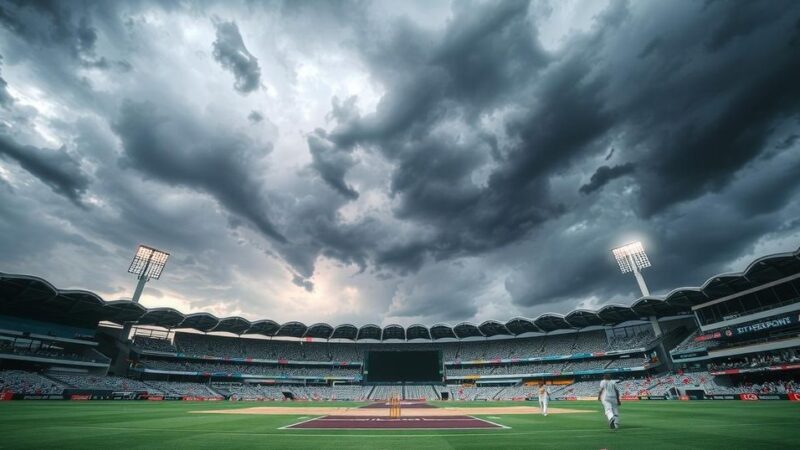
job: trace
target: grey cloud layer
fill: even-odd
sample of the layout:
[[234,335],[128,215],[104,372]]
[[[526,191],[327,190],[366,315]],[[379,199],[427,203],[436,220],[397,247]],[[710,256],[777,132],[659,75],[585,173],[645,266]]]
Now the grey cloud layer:
[[[447,21],[434,27],[391,12],[389,3],[375,15],[370,4],[327,3],[323,14],[295,1],[273,6],[221,3],[182,5],[83,3],[2,4],[0,18],[4,35],[0,103],[7,109],[15,104],[7,88],[8,73],[33,73],[32,85],[65,103],[74,102],[98,118],[94,121],[39,116],[68,144],[61,150],[40,149],[22,134],[0,135],[0,154],[75,204],[92,193],[117,208],[85,207],[89,219],[69,218],[79,235],[106,245],[164,223],[184,223],[181,217],[214,222],[185,233],[166,225],[153,232],[165,246],[189,250],[209,241],[217,244],[186,264],[204,285],[259,285],[259,266],[252,254],[288,267],[279,277],[301,294],[317,290],[321,257],[350,268],[358,288],[384,286],[377,314],[423,322],[469,319],[485,311],[532,314],[615,300],[630,301],[636,286],[620,276],[607,251],[627,235],[644,235],[656,266],[646,274],[656,291],[700,282],[738,258],[800,234],[797,172],[800,168],[800,87],[794,79],[800,71],[800,4],[791,1],[630,3],[613,2],[586,30],[568,33],[557,47],[547,50],[539,40],[540,9],[521,1],[453,2]],[[146,53],[171,51],[142,41],[140,8],[173,19],[192,20],[213,30],[197,55],[224,69],[226,93],[170,94],[196,88],[182,85],[181,66],[167,76],[147,77]],[[292,65],[294,56],[316,69],[329,59],[349,59],[382,93],[375,103],[341,92],[319,100],[293,86],[266,98],[272,60]],[[302,169],[290,166],[273,155],[288,141],[258,133],[275,117],[266,102],[278,102],[284,108],[305,108],[313,100],[331,104],[326,120],[283,127],[276,136],[301,135]],[[236,287],[245,308],[277,304],[286,293],[255,294]],[[280,26],[263,36],[246,17],[263,13]],[[108,93],[101,77],[84,75],[112,68],[123,81]],[[277,43],[298,43],[304,55],[268,55]],[[150,206],[135,184],[147,184],[147,196],[162,189],[169,198]],[[249,247],[247,266],[229,252],[238,246]],[[31,193],[31,205],[53,208],[46,196]],[[4,230],[24,225],[15,214],[1,220]],[[208,305],[215,300],[187,283],[182,285]],[[215,272],[213,261],[225,249],[225,273]],[[15,127],[37,133],[30,121],[10,119]],[[321,84],[333,80],[323,71],[315,74]],[[117,230],[112,219],[118,215],[128,222]]]

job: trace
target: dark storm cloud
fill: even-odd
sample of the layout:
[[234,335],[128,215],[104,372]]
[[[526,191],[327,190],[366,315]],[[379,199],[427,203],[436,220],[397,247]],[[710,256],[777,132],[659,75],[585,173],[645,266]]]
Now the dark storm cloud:
[[[492,134],[472,135],[436,129],[451,118],[473,125],[480,115],[490,113],[523,92],[548,60],[534,37],[525,2],[503,2],[477,6],[455,4],[454,17],[440,38],[405,21],[359,44],[370,67],[390,86],[374,113],[363,117],[349,108],[333,108],[339,125],[328,136],[338,147],[327,152],[347,156],[354,145],[373,147],[395,164],[390,192],[400,200],[397,217],[433,227],[438,232],[421,242],[394,245],[385,255],[379,252],[378,261],[391,261],[403,270],[419,266],[425,252],[439,259],[491,249],[523,236],[531,226],[557,214],[560,208],[548,200],[544,181],[534,179],[518,184],[495,172],[489,182],[489,187],[482,189],[472,181],[473,172],[489,162],[488,154],[495,148]],[[340,191],[348,164],[335,165],[335,179]],[[465,142],[458,144],[456,134]]]
[[[726,188],[737,172],[763,153],[775,124],[798,113],[800,87],[793,80],[800,67],[795,22],[800,10],[795,2],[712,3],[704,6],[686,2],[667,6],[614,4],[596,19],[594,30],[571,38],[563,49],[548,55],[538,47],[525,3],[504,2],[497,5],[454,5],[453,17],[441,37],[402,21],[358,44],[366,61],[388,89],[373,113],[362,116],[353,108],[335,104],[331,115],[338,123],[327,136],[338,149],[325,148],[328,154],[350,155],[354,146],[377,150],[394,165],[390,193],[399,201],[394,217],[420,224],[432,232],[421,239],[398,243],[378,251],[375,261],[404,272],[421,268],[428,254],[439,260],[500,250],[508,243],[523,240],[549,220],[556,220],[575,206],[562,203],[548,185],[555,175],[580,168],[582,158],[602,154],[615,137],[629,144],[621,153],[627,164],[600,167],[587,184],[574,188],[585,194],[599,191],[611,180],[626,175],[637,179],[638,212],[653,228],[667,230],[676,218],[669,210]],[[521,289],[513,296],[525,305],[596,293],[621,292],[602,271],[597,271],[619,229],[611,220],[593,232],[602,238],[593,244],[598,256],[577,264],[568,257],[537,271],[547,278],[554,269],[567,277],[553,276],[553,288]],[[729,228],[725,237],[740,242],[732,246],[710,238],[703,252],[693,252],[683,245],[687,274],[717,265],[744,251],[776,222],[765,219]],[[493,146],[463,131],[446,132],[454,123],[477,128],[476,117],[491,115],[499,106],[514,112],[504,115],[505,145]],[[335,165],[333,188],[342,191],[351,164]],[[561,242],[559,252],[567,256],[586,251],[582,242]],[[703,218],[722,227],[725,220],[740,220],[732,207],[719,216]],[[665,15],[658,27],[640,27],[643,14]],[[474,173],[490,164],[494,165],[483,185],[474,183]],[[768,209],[773,212],[787,204],[790,196],[774,195]],[[792,182],[782,178],[774,187],[785,191]],[[742,204],[752,201],[743,196],[729,200]],[[684,233],[692,233],[689,223],[680,225]],[[672,243],[667,233],[660,240]]]
[[797,173],[800,173],[800,156],[793,159],[782,161],[769,161],[773,165],[768,176],[753,177],[740,181],[741,186],[735,186],[731,190],[729,197],[736,200],[735,204],[745,215],[758,216],[774,213],[790,203],[800,185],[797,181]]
[[234,21],[226,22],[215,18],[214,24],[216,29],[216,39],[213,44],[213,55],[223,68],[234,74],[236,80],[234,86],[236,90],[243,94],[247,94],[258,89],[260,85],[261,71],[256,57],[251,54],[246,48],[238,27]]
[[580,187],[579,191],[584,194],[589,194],[600,189],[608,183],[613,180],[632,173],[635,171],[635,164],[631,163],[625,163],[625,164],[614,166],[600,166],[592,176],[589,182]]
[[112,61],[103,56],[97,56],[96,49],[98,34],[89,17],[90,10],[100,10],[100,15],[108,5],[96,4],[89,7],[82,3],[71,3],[54,0],[39,0],[31,2],[9,2],[0,6],[0,23],[20,38],[35,45],[61,49],[81,66],[96,69],[116,69],[127,72],[132,67],[127,61]]
[[[799,212],[790,205],[799,185],[789,174],[797,170],[797,152],[786,170],[755,171],[747,167],[768,150],[768,140],[774,125],[797,113],[796,88],[780,70],[797,71],[789,53],[794,52],[770,31],[779,49],[773,60],[747,64],[740,60],[747,52],[725,55],[729,60],[718,67],[704,68],[716,83],[726,83],[725,67],[732,63],[750,70],[736,70],[730,91],[707,91],[703,80],[697,79],[697,72],[679,83],[680,75],[659,74],[677,84],[662,93],[656,84],[641,84],[641,106],[619,111],[622,119],[616,126],[642,135],[642,151],[624,153],[638,160],[635,176],[640,186],[639,203],[643,222],[628,230],[642,232],[654,248],[649,252],[655,267],[645,272],[652,291],[663,293],[679,286],[695,286],[723,270],[726,263],[752,250],[755,243],[775,230],[784,228],[788,218]],[[552,239],[560,245],[537,245],[533,251],[541,255],[539,263],[507,279],[507,287],[516,304],[526,307],[565,301],[564,312],[572,307],[574,298],[597,297],[601,304],[613,295],[624,295],[627,302],[640,296],[632,280],[618,274],[608,256],[609,244],[623,233],[618,218],[630,213],[623,208],[615,220],[601,221],[590,211],[591,233],[604,239],[585,241],[570,235]],[[701,108],[689,113],[695,103],[699,105],[723,104],[700,113]],[[676,111],[688,111],[686,119],[670,122]],[[608,204],[604,212],[612,217],[617,206]],[[745,187],[730,187],[738,175]],[[693,31],[685,33],[694,34],[704,25],[697,23]],[[647,121],[628,119],[652,115]],[[692,93],[679,100],[683,93],[674,98],[676,92]],[[709,189],[720,194],[708,196]],[[769,45],[764,41],[751,46]],[[653,103],[657,92],[661,97]]]
[[621,101],[616,110],[627,123],[623,123],[640,146],[638,178],[642,186],[641,211],[645,216],[656,214],[678,203],[701,196],[708,190],[718,191],[730,182],[732,174],[763,152],[765,144],[777,122],[800,112],[800,90],[792,75],[800,70],[800,44],[792,42],[798,31],[793,25],[800,12],[800,3],[771,1],[736,4],[725,2],[711,3],[697,15],[693,15],[696,5],[687,4],[685,12],[673,12],[664,18],[663,25],[647,31],[649,35],[660,34],[660,50],[624,69],[638,81],[634,88],[619,85]]
[[[546,55],[534,38],[531,25],[526,16],[527,2],[509,1],[495,4],[473,5],[454,3],[454,17],[441,37],[405,21],[400,21],[387,30],[365,30],[364,33],[378,33],[368,40],[366,34],[359,45],[372,71],[388,85],[388,91],[381,100],[375,113],[363,118],[356,117],[341,124],[332,134],[333,139],[342,146],[371,141],[381,143],[396,137],[416,139],[439,121],[463,115],[472,120],[479,114],[488,114],[515,96],[546,61]],[[382,149],[387,153],[392,149]]]
[[800,137],[800,135],[796,134],[791,134],[793,135],[788,136],[781,142],[775,146],[776,149],[783,150],[787,150],[793,147],[794,145]]
[[403,274],[417,271],[424,265],[426,253],[430,248],[433,243],[429,240],[412,240],[394,244],[385,248],[381,249],[375,261],[379,266],[388,268]]
[[31,42],[38,44],[71,46],[75,54],[79,49],[80,39],[77,32],[77,24],[73,22],[72,11],[63,1],[46,1],[23,2],[24,1],[7,2],[0,6],[0,23],[13,32]]
[[263,121],[264,117],[259,111],[253,110],[248,116],[248,120],[253,123],[258,123]]
[[209,193],[231,213],[246,219],[265,235],[279,242],[285,242],[285,237],[278,231],[266,212],[267,208],[262,184],[249,165],[257,160],[259,151],[264,152],[269,149],[259,149],[244,137],[231,134],[223,130],[209,130],[199,121],[193,120],[187,115],[162,110],[148,102],[141,103],[127,101],[123,104],[118,118],[114,124],[114,129],[122,141],[125,152],[123,163],[139,170],[147,175],[169,184],[190,187]]
[[359,195],[353,188],[345,183],[344,178],[347,171],[357,163],[349,152],[340,151],[331,143],[327,140],[323,130],[317,130],[308,137],[308,145],[313,161],[311,166],[321,177],[327,184],[347,198],[352,199],[357,199]]
[[292,283],[299,287],[301,287],[308,292],[313,292],[314,288],[314,283],[300,276],[295,274],[292,279]]
[[[64,227],[63,215],[52,221],[54,212],[59,206],[45,201],[32,203],[32,198],[22,196],[19,190],[15,191],[0,189],[0,246],[3,250],[0,254],[0,270],[8,273],[30,273],[44,275],[40,268],[56,259],[52,253],[56,248],[70,247],[70,253],[66,259],[67,265],[73,266],[77,252],[88,259],[104,253],[103,249],[74,231],[73,227]],[[60,273],[73,272],[76,267],[60,267]],[[90,210],[70,208],[75,212],[85,215]],[[21,267],[30,267],[34,269],[29,272],[24,271]],[[41,205],[52,205],[53,209],[45,207]],[[96,272],[88,277],[97,277]],[[43,257],[48,254],[50,258]]]
[[20,145],[9,137],[0,133],[0,157],[16,161],[21,167],[47,185],[55,192],[66,197],[77,205],[83,207],[81,197],[86,191],[90,183],[89,177],[81,169],[79,163],[68,154],[65,148],[57,150],[44,149],[27,145]]
[[315,262],[320,255],[345,263],[357,266],[363,272],[374,257],[376,248],[392,239],[391,230],[383,226],[381,222],[370,216],[351,223],[342,223],[338,209],[345,201],[341,195],[330,191],[322,185],[309,184],[303,188],[280,198],[279,202],[288,206],[284,212],[285,216],[284,220],[292,224],[287,231],[288,243],[275,246],[283,257],[302,278],[309,278],[314,274]]
[[[8,91],[7,87],[8,83],[0,76],[0,103],[0,107],[8,107],[12,104],[14,100]],[[0,54],[0,75],[2,74],[2,57]]]

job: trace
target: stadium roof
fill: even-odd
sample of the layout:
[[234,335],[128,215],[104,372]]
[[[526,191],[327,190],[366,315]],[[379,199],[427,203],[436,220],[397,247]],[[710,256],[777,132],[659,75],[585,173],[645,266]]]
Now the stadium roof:
[[690,313],[694,306],[800,273],[800,249],[794,252],[769,255],[753,261],[743,272],[722,274],[712,277],[699,287],[684,287],[676,289],[664,296],[641,297],[629,306],[610,304],[596,310],[577,309],[565,315],[547,313],[535,318],[515,317],[504,323],[492,320],[477,325],[466,322],[457,325],[437,324],[430,327],[416,324],[407,328],[394,324],[382,327],[372,324],[357,327],[351,324],[334,325],[319,323],[308,326],[296,321],[280,324],[271,320],[250,321],[240,317],[219,318],[209,313],[184,314],[172,308],[147,308],[128,300],[106,301],[94,293],[80,290],[60,290],[40,277],[0,273],[0,314],[85,326],[94,326],[101,321],[157,326],[169,329],[182,329],[189,328],[204,332],[226,332],[236,334],[256,334],[268,336],[305,337],[354,340],[419,339],[435,340],[449,338],[488,337],[502,335],[513,336],[531,332],[548,332],[560,330],[576,330],[591,326],[612,325],[653,316],[664,317]]
[[424,339],[431,340],[431,334],[430,330],[425,325],[415,324],[408,327],[406,331],[406,336],[408,340],[419,339]]
[[336,327],[333,332],[330,338],[335,339],[343,339],[356,340],[358,333],[358,328],[351,324],[344,324]]
[[405,329],[401,325],[395,324],[384,326],[381,339],[383,340],[392,339],[405,340],[406,336]]
[[252,326],[244,334],[259,334],[267,336],[273,336],[280,329],[280,325],[276,322],[272,320],[261,320],[252,322]]
[[334,330],[334,329],[331,325],[324,323],[318,323],[313,325],[309,326],[304,337],[320,338],[324,338],[326,339],[330,338]]
[[373,324],[368,324],[361,327],[358,331],[357,340],[366,339],[381,340],[382,331],[378,325]]

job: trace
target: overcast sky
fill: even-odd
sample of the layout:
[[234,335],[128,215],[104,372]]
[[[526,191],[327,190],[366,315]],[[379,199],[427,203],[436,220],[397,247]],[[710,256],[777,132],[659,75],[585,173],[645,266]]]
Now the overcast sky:
[[0,0],[0,272],[39,275],[61,288],[87,288],[110,300],[130,297],[136,280],[125,272],[137,244],[149,244],[172,253],[163,277],[146,288],[142,304],[276,321],[399,324],[497,320],[613,303],[630,304],[638,297],[634,277],[620,274],[609,249],[632,240],[643,240],[653,265],[643,272],[654,294],[700,284],[716,273],[741,270],[758,255],[797,249],[800,239],[800,1],[581,1],[502,2],[440,1],[108,2]]

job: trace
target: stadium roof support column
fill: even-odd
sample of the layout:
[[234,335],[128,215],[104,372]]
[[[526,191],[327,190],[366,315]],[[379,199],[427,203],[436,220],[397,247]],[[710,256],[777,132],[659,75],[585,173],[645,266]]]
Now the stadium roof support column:
[[147,277],[143,275],[138,275],[138,282],[135,289],[132,299],[133,303],[139,303],[140,298],[143,290],[147,281]]
[[[633,272],[643,297],[646,297],[650,295],[650,292],[640,271],[633,259],[631,255],[627,255],[627,258],[629,258],[632,266]],[[649,316],[649,320],[653,328],[654,333],[656,337],[660,337],[662,334],[662,332],[657,316],[653,315]]]
[[654,333],[656,337],[660,337],[662,334],[662,332],[657,316],[650,316],[649,319],[652,325]]
[[[631,261],[634,274],[641,292],[643,297],[650,296],[650,292],[640,271],[636,264]],[[633,259],[629,254],[626,258]]]
[[[637,281],[643,297],[646,297],[650,295],[649,290],[641,273],[636,264],[632,261],[631,261],[633,272]],[[662,335],[662,331],[656,315],[649,316],[649,320],[653,328],[654,333],[656,337],[660,337]],[[632,258],[629,254],[627,257],[632,260]]]

